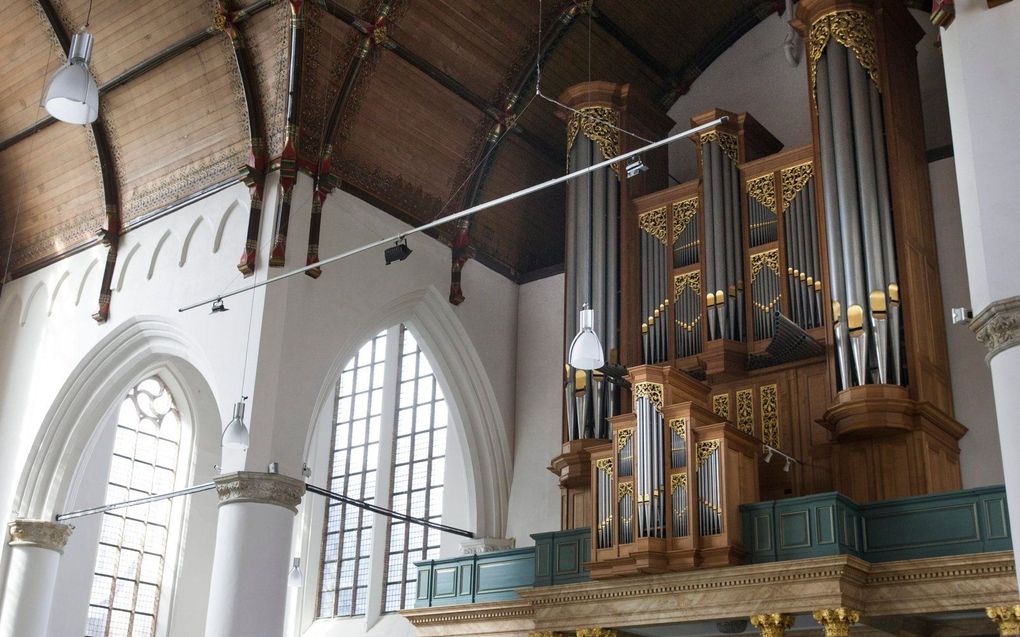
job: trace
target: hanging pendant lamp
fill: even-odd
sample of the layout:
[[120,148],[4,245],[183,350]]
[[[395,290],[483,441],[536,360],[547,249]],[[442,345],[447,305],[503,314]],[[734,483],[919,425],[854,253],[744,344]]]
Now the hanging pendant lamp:
[[245,406],[244,401],[240,401],[235,404],[233,418],[229,422],[225,428],[222,435],[222,445],[225,447],[239,449],[247,449],[250,441],[249,431],[243,421]]
[[93,123],[97,118],[99,110],[99,98],[97,84],[89,68],[93,44],[93,36],[83,28],[72,36],[66,64],[53,75],[45,93],[44,105],[49,114],[61,121],[81,125]]
[[568,359],[571,366],[581,370],[594,370],[603,367],[605,363],[601,342],[594,330],[594,311],[584,304],[579,314],[579,325],[580,329],[570,345]]

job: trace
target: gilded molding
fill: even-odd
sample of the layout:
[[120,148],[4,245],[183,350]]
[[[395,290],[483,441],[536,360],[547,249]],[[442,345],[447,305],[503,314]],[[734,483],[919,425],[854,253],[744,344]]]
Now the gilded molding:
[[858,9],[847,9],[829,13],[818,18],[811,24],[808,41],[808,68],[812,101],[816,100],[817,73],[816,68],[830,39],[831,38],[851,51],[876,85],[880,89],[874,16]]
[[594,627],[592,628],[588,628],[578,629],[576,632],[576,637],[617,637],[618,633],[615,629],[610,629]]
[[730,409],[729,394],[727,393],[714,395],[712,398],[712,409],[715,414],[725,419],[729,420]]
[[782,195],[782,210],[785,212],[796,196],[804,187],[811,178],[813,174],[813,163],[809,160],[808,162],[782,169],[781,173]]
[[993,302],[980,311],[974,318],[970,325],[971,330],[975,332],[977,339],[987,347],[989,351],[986,357],[988,364],[999,353],[1020,344],[1020,295]]
[[843,607],[838,608],[819,610],[814,612],[813,617],[815,621],[822,625],[825,637],[848,637],[850,625],[860,622],[860,612]]
[[698,195],[684,200],[673,202],[671,206],[673,217],[673,223],[671,237],[671,244],[675,243],[680,234],[684,231],[690,221],[698,213],[699,199]]
[[736,391],[736,425],[739,430],[749,434],[753,434],[754,415],[753,398],[753,390],[749,388]]
[[779,263],[778,255],[779,257],[778,247],[773,249],[751,255],[751,282],[755,280],[763,267],[767,267],[773,271],[778,276],[780,272]]
[[62,554],[65,546],[71,534],[72,527],[68,525],[46,520],[19,519],[8,523],[9,545],[14,546],[21,546],[48,549]]
[[677,418],[669,420],[669,427],[682,439],[686,440],[687,436],[687,430],[688,418]]
[[1020,635],[1020,605],[1013,606],[993,607],[986,608],[986,615],[997,625],[1000,637],[1011,637]]
[[761,420],[762,424],[762,439],[764,443],[773,447],[778,448],[780,444],[779,427],[778,400],[777,384],[761,385],[759,392]]
[[220,505],[245,502],[276,505],[286,508],[296,513],[299,504],[305,492],[305,482],[284,475],[243,471],[224,475],[215,479]]
[[611,476],[613,475],[613,460],[610,458],[604,458],[596,461],[596,467],[598,470]]
[[661,411],[663,407],[663,387],[661,384],[649,382],[635,383],[632,391],[635,405],[640,398],[646,398],[651,401],[658,411]]
[[793,615],[777,613],[751,615],[750,620],[751,624],[759,630],[761,637],[784,637],[786,630],[792,627],[795,620]]
[[721,441],[717,439],[702,441],[697,444],[697,450],[696,454],[697,458],[697,467],[699,470],[706,459],[707,459],[718,450],[721,444]]
[[734,162],[738,162],[738,150],[737,137],[735,134],[717,130],[712,130],[701,134],[699,140],[700,144],[704,144],[710,142],[716,142],[727,156]]
[[643,213],[638,216],[638,223],[640,228],[645,232],[659,240],[661,243],[666,244],[667,231],[667,227],[666,205]]
[[[617,131],[619,124],[619,115],[615,109],[603,106],[587,106],[576,110],[568,123],[567,142],[566,152],[569,171],[569,163],[570,153],[579,131],[598,145],[605,160],[620,155],[619,135]],[[612,167],[619,170],[618,162]]]
[[774,213],[777,213],[775,186],[773,173],[768,173],[747,181],[747,193],[751,197]]

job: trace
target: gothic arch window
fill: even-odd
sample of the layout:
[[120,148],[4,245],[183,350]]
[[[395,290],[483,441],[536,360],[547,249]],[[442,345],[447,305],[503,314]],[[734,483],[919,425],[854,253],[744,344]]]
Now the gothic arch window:
[[[156,632],[170,536],[177,532],[172,500],[165,500],[123,509],[116,509],[103,514],[96,563],[92,581],[85,637],[153,637]],[[149,376],[130,389],[119,406],[105,502],[114,503],[172,491],[175,487],[178,470],[184,456],[182,452],[182,426],[180,414],[168,387],[158,376]]]
[[[337,384],[329,475],[330,490],[438,523],[442,518],[448,408],[429,360],[409,330],[401,325],[382,331],[367,341],[346,365]],[[413,606],[416,576],[414,562],[439,557],[440,533],[395,520],[387,520],[385,529],[373,529],[373,516],[353,506],[330,501],[326,505],[316,616],[322,618],[364,615],[371,605],[386,613]],[[385,554],[373,558],[372,549],[376,531],[385,539]],[[371,599],[371,590],[382,590],[381,599]],[[370,586],[373,581],[382,583],[382,588]]]

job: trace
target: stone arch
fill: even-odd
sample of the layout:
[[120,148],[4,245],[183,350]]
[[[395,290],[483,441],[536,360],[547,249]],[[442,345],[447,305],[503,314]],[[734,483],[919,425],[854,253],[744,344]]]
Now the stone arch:
[[345,365],[363,343],[383,329],[399,323],[407,325],[430,360],[454,417],[451,426],[455,427],[464,445],[469,494],[473,505],[476,536],[502,536],[505,532],[512,468],[512,451],[505,423],[492,387],[480,358],[465,329],[447,302],[433,286],[400,296],[377,311],[354,330],[335,358],[320,388],[306,435],[304,458],[310,457],[317,427],[324,413],[332,414],[335,386]]

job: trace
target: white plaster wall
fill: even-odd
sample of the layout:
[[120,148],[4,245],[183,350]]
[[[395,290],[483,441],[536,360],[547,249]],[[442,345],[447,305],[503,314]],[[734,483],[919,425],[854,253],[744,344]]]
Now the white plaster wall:
[[990,369],[984,360],[987,350],[966,325],[952,325],[951,307],[971,307],[971,302],[966,264],[954,159],[950,158],[929,164],[937,245],[945,317],[955,417],[970,429],[960,442],[963,488],[1002,484],[1004,479]]
[[534,545],[529,534],[560,529],[560,495],[556,476],[547,469],[552,458],[558,454],[562,440],[562,395],[564,348],[564,275],[560,274],[520,286],[517,344],[517,426],[514,455],[515,461],[509,508],[507,536],[515,538],[518,547]]

